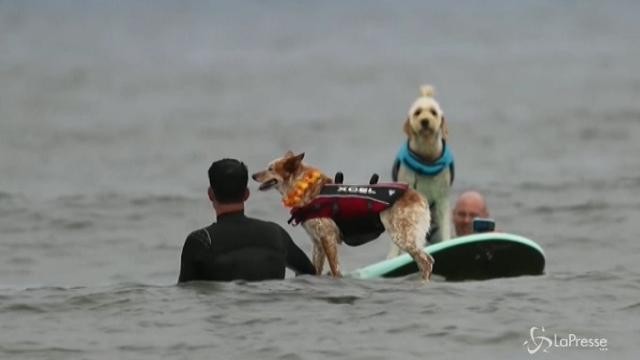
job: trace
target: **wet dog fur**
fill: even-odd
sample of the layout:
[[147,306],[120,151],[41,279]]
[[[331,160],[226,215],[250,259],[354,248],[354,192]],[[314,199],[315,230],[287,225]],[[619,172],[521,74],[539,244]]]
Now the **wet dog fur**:
[[[430,279],[434,261],[432,257],[424,252],[425,239],[430,227],[430,213],[426,201],[421,194],[410,188],[392,206],[380,213],[380,219],[391,239],[398,248],[408,253],[416,262],[421,273],[421,277],[426,281]],[[329,218],[314,218],[303,221],[302,226],[313,241],[313,261],[317,274],[321,274],[324,266],[325,257],[328,262],[331,273],[335,278],[342,275],[339,261],[338,246],[342,242],[340,230],[334,221]],[[289,150],[283,157],[273,160],[266,169],[253,174],[251,178],[260,183],[259,190],[264,191],[275,188],[283,197],[310,171],[322,171],[303,163],[304,153],[296,155]],[[312,201],[320,192],[323,185],[333,181],[322,173],[321,180],[306,192],[302,199],[302,207]]]
[[[420,90],[420,95],[409,108],[408,115],[403,126],[403,130],[407,137],[410,150],[421,158],[423,162],[428,163],[434,162],[442,156],[444,149],[443,141],[448,139],[448,129],[445,117],[441,105],[434,99],[435,91],[431,85],[423,85]],[[449,200],[450,194],[452,175],[449,168],[436,175],[432,176],[417,174],[407,167],[400,165],[397,178],[398,181],[407,183],[429,200],[433,220],[432,233],[429,238],[435,243],[449,239],[451,231],[451,213]],[[399,256],[400,249],[392,245],[389,257]]]

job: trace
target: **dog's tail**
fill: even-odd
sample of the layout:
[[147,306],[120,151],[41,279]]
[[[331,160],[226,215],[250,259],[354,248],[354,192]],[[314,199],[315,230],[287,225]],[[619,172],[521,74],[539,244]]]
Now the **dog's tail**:
[[435,94],[435,88],[431,85],[424,85],[420,87],[420,93],[422,97],[433,97]]

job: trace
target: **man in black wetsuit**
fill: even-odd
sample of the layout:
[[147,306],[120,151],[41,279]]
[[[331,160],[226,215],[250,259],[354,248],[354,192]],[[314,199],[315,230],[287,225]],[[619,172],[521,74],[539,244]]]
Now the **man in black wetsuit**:
[[193,232],[187,237],[182,252],[179,282],[198,280],[231,281],[237,279],[252,281],[271,279],[284,279],[286,266],[298,274],[315,274],[315,268],[301,249],[295,245],[288,233],[277,224],[244,216],[244,202],[249,198],[248,181],[248,170],[244,163],[234,159],[223,159],[214,162],[208,171],[210,185],[208,194],[217,215],[217,222]]

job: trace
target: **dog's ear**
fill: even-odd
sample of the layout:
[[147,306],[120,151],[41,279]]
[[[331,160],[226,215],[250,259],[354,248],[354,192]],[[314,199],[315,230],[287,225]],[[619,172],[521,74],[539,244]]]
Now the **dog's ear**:
[[293,157],[294,155],[294,153],[290,150],[289,150],[285,153],[284,157],[286,158]]
[[284,164],[284,169],[289,172],[292,173],[300,166],[304,157],[305,153],[304,152],[294,156],[288,157]]
[[403,130],[408,137],[410,137],[412,133],[412,130],[410,124],[410,120],[408,116],[404,123],[403,128]]
[[448,126],[444,115],[442,115],[442,119],[441,126],[442,136],[445,141],[448,139]]

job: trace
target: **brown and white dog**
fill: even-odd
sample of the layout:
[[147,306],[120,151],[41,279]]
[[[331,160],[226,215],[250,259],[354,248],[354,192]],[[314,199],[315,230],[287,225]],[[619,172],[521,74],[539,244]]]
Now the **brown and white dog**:
[[[430,242],[435,243],[450,239],[451,214],[449,200],[450,191],[454,176],[453,155],[446,143],[448,136],[448,127],[441,107],[434,97],[434,89],[431,85],[421,86],[420,95],[409,108],[408,116],[404,123],[403,130],[407,137],[407,141],[400,150],[393,167],[392,176],[393,180],[407,183],[414,189],[428,199],[433,221],[429,238]],[[398,256],[400,248],[392,246],[388,257]]]
[[[434,259],[423,251],[426,236],[430,226],[430,212],[424,197],[414,190],[403,184],[404,188],[397,193],[397,198],[388,204],[387,208],[375,215],[375,220],[380,222],[390,236],[394,243],[414,259],[424,280],[430,280]],[[339,186],[332,184],[332,180],[317,169],[303,163],[304,153],[296,155],[289,150],[283,157],[273,160],[266,169],[253,174],[251,178],[260,183],[259,190],[264,191],[274,188],[278,190],[286,207],[292,207],[292,215],[296,209],[303,209],[321,196],[323,188]],[[317,275],[322,273],[325,257],[328,261],[332,276],[340,278],[341,274],[338,252],[338,245],[343,241],[341,229],[332,217],[316,217],[302,220],[302,225],[313,241],[313,260]],[[357,190],[371,191],[371,187],[354,187]],[[395,187],[399,184],[389,184]],[[352,187],[341,186],[348,189]]]

